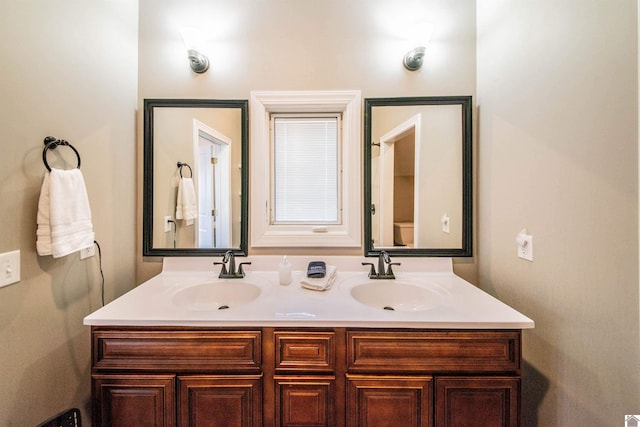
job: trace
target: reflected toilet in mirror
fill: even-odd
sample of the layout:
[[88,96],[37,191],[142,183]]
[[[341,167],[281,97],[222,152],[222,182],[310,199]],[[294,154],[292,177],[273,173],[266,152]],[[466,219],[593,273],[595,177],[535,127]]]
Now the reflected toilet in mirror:
[[406,221],[404,222],[394,222],[394,245],[397,246],[413,247],[414,223],[412,222]]

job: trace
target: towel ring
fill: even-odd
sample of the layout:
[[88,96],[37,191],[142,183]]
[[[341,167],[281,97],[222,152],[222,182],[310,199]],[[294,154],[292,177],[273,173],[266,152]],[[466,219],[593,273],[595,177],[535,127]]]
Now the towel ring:
[[181,179],[183,177],[182,172],[182,167],[186,166],[189,170],[190,172],[191,178],[193,177],[193,173],[191,168],[189,165],[189,164],[178,161],[177,164],[177,166],[179,169]]
[[78,152],[68,141],[64,140],[60,140],[52,136],[47,136],[44,140],[45,147],[42,154],[43,163],[48,171],[51,172],[51,168],[48,163],[46,159],[46,154],[49,149],[56,149],[60,145],[67,146],[73,150],[77,157],[77,168],[79,169],[81,164],[81,160],[80,156]]

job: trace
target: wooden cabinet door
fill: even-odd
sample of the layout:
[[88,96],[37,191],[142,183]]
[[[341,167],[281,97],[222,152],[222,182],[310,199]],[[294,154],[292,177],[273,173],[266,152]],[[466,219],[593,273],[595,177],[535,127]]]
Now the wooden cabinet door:
[[519,378],[499,377],[456,377],[442,378],[436,378],[435,407],[435,413],[436,427],[475,427],[479,425],[486,427],[518,427],[520,424],[519,420],[520,382]]
[[94,397],[93,424],[97,427],[127,427],[131,426],[144,427],[170,427],[175,426],[175,375],[100,375],[96,374],[92,377]]
[[296,426],[317,427],[324,427],[335,426],[335,395],[334,386],[335,380],[334,376],[320,377],[275,377],[276,405],[275,411],[277,427],[292,427]]
[[182,427],[262,427],[262,375],[204,375],[202,376],[182,376],[178,378],[179,386],[178,411],[178,425]]
[[432,425],[432,378],[424,376],[396,376],[392,377],[376,376],[357,376],[347,375],[347,426],[354,427],[386,427],[390,426],[399,427],[427,427]]

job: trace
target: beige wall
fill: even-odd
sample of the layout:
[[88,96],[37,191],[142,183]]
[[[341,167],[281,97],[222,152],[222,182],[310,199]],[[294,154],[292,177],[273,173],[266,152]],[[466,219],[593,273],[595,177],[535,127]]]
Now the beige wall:
[[[535,320],[537,328],[524,332],[523,426],[622,426],[625,414],[640,414],[640,380],[638,278],[638,157],[637,14],[635,1],[538,0],[534,2],[486,0],[478,1],[478,86],[479,126],[478,229],[480,286]],[[515,235],[524,227],[533,235],[534,248],[533,263],[516,258]]]
[[[142,172],[136,169],[135,156],[141,153],[141,125],[135,138],[135,110],[143,98],[248,98],[250,90],[362,89],[363,97],[476,94],[475,0],[423,1],[442,17],[424,69],[412,74],[399,65],[404,50],[386,25],[394,13],[419,3],[410,1],[358,0],[188,1],[140,0],[139,74],[136,49],[137,3],[128,1],[24,0],[4,6],[0,34],[5,42],[0,49],[1,85],[0,123],[3,153],[0,157],[0,252],[22,250],[22,282],[0,289],[0,366],[4,367],[0,392],[0,425],[34,425],[55,412],[75,405],[87,409],[90,390],[89,333],[81,319],[100,305],[96,258],[80,262],[75,255],[56,260],[35,255],[35,212],[44,168],[40,160],[43,136],[50,134],[70,140],[80,151],[98,239],[103,249],[107,301],[123,293],[137,282],[157,272],[160,263],[141,259],[139,210],[134,207]],[[582,0],[519,2],[484,0],[478,3],[478,104],[480,108],[478,167],[478,261],[481,287],[535,319],[537,328],[524,334],[525,375],[523,409],[525,426],[618,425],[626,414],[640,413],[639,378],[637,100],[637,14],[635,1]],[[177,31],[187,22],[220,32],[208,46],[213,68],[205,75],[194,75],[188,67]],[[534,236],[534,263],[515,258],[515,234],[525,226]],[[456,270],[467,277],[476,275],[474,260],[456,260]]]
[[[475,95],[475,0],[438,1],[388,0],[275,0],[266,1],[244,0],[190,0],[177,2],[173,0],[140,0],[139,87],[139,106],[144,98],[229,98],[248,99],[252,90],[362,90],[362,97],[457,95]],[[437,24],[423,69],[417,72],[408,72],[402,65],[402,57],[410,47],[397,34],[406,27],[406,22],[423,12]],[[211,68],[206,74],[196,75],[189,69],[179,29],[186,26],[196,26],[208,38],[202,50],[211,58]],[[138,257],[137,279],[140,283],[158,273],[161,267],[160,260]],[[455,260],[456,272],[475,282],[474,259]],[[348,250],[331,249],[324,252],[362,255],[364,249]],[[282,250],[273,251],[250,248],[249,254],[282,253]],[[317,248],[296,253],[319,253]]]
[[[80,407],[89,426],[90,372],[90,329],[82,325],[83,317],[100,307],[100,285],[96,257],[81,262],[77,254],[57,259],[37,256],[35,250],[36,213],[40,187],[45,170],[41,157],[44,136],[51,135],[70,141],[79,152],[93,216],[94,231],[102,249],[105,280],[105,301],[110,301],[134,285],[135,253],[135,118],[137,87],[137,2],[125,0],[61,0],[54,2],[36,0],[4,1],[0,21],[0,95],[0,135],[2,150],[0,159],[0,252],[21,250],[22,282],[0,289],[0,363],[2,374],[0,389],[0,426],[32,426],[67,408]],[[54,165],[55,152],[47,156]]]

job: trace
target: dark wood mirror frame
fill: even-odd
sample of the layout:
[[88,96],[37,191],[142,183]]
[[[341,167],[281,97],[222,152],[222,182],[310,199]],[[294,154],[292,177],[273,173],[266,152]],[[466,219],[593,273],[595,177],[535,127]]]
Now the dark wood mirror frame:
[[[144,99],[144,133],[143,182],[143,256],[204,256],[221,255],[230,250],[237,256],[246,256],[248,247],[248,126],[248,100],[220,100],[198,99]],[[154,108],[238,108],[241,112],[241,213],[240,240],[239,248],[153,248],[153,229],[154,149]]]
[[[472,232],[473,218],[472,205],[473,193],[472,180],[473,176],[472,159],[472,96],[443,96],[441,97],[412,97],[390,98],[365,98],[364,136],[364,256],[378,256],[382,250],[397,256],[424,257],[472,257]],[[462,118],[461,122],[462,132],[462,226],[462,241],[460,248],[429,248],[385,247],[375,248],[372,239],[372,121],[372,108],[378,106],[414,106],[417,105],[460,105],[462,110]]]

